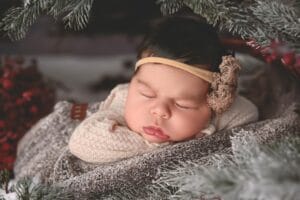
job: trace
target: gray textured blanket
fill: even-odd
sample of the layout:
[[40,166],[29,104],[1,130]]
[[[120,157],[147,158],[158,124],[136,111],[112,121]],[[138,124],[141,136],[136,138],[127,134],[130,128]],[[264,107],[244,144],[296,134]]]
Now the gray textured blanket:
[[[199,160],[208,157],[212,154],[218,152],[230,152],[230,135],[244,130],[253,132],[261,143],[267,143],[278,139],[287,134],[300,134],[299,81],[292,79],[286,76],[276,76],[279,74],[285,73],[281,69],[271,70],[273,74],[266,74],[265,70],[259,73],[252,73],[246,72],[252,76],[250,78],[245,76],[243,85],[250,90],[243,88],[239,91],[249,98],[259,107],[262,119],[258,122],[228,130],[219,132],[213,135],[203,138],[196,139],[155,150],[155,151],[112,163],[102,164],[90,164],[82,161],[73,156],[67,149],[68,140],[73,130],[80,122],[71,119],[70,114],[71,104],[67,102],[59,102],[55,107],[54,112],[38,122],[23,138],[20,142],[18,148],[18,153],[14,170],[16,179],[26,176],[34,176],[39,178],[43,182],[53,184],[53,183],[73,192],[77,199],[91,199],[95,194],[104,196],[111,195],[125,191],[135,190],[140,196],[145,186],[152,183],[150,182],[156,178],[158,168],[163,165],[168,165],[168,163],[192,161]],[[89,114],[96,111],[97,103],[89,106]],[[261,83],[264,87],[260,90],[261,85],[253,85]],[[268,77],[259,82],[262,77]],[[253,86],[257,89],[252,91]],[[257,93],[257,90],[261,91],[262,93]]]

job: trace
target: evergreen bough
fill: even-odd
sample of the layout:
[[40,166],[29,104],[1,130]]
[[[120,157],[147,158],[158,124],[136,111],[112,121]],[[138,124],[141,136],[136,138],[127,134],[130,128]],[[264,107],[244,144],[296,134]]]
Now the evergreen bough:
[[[297,52],[300,52],[300,0],[208,0],[156,0],[161,6],[161,10],[163,14],[172,14],[184,6],[189,6],[195,13],[204,17],[211,24],[219,27],[220,30],[226,30],[239,36],[244,39],[249,39],[253,40],[262,46],[268,45],[272,39],[278,39],[285,42]],[[67,28],[72,28],[76,30],[82,29],[87,25],[93,0],[24,0],[23,6],[9,9],[0,23],[0,29],[4,31],[12,40],[18,40],[24,38],[28,29],[42,13],[50,14],[56,19],[61,18]]]
[[12,40],[19,40],[24,38],[29,28],[36,20],[41,14],[47,14],[53,16],[57,20],[61,17],[67,29],[68,28],[72,28],[76,30],[83,29],[87,24],[89,19],[90,13],[91,7],[92,9],[93,0],[24,0],[23,6],[11,8],[7,11],[4,17],[0,23],[0,29],[6,33]]
[[[189,6],[195,13],[204,17],[211,24],[219,27],[220,30],[226,30],[245,39],[249,39],[253,40],[258,44],[262,46],[267,46],[274,39],[278,39],[285,42],[297,52],[300,52],[300,0],[208,0],[157,0],[163,14],[171,14],[177,11],[184,6]],[[18,40],[24,38],[28,29],[42,13],[51,15],[56,19],[61,18],[67,28],[72,28],[76,30],[82,29],[87,25],[93,0],[24,0],[23,6],[9,9],[0,23],[0,29],[4,31],[12,40]]]
[[220,30],[226,30],[239,36],[244,39],[249,39],[253,40],[262,46],[267,46],[274,39],[278,39],[287,43],[290,47],[295,49],[298,52],[300,52],[300,0],[208,0],[158,0],[161,5],[161,10],[164,15],[171,14],[179,10],[184,5],[190,7],[195,13],[204,17],[211,24],[219,27]]
[[149,187],[150,192],[156,191],[161,194],[156,195],[166,196],[170,199],[216,199],[220,197],[225,200],[251,199],[260,200],[268,199],[271,200],[295,200],[299,198],[300,194],[300,137],[286,137],[271,144],[259,144],[251,132],[244,131],[231,138],[232,146],[232,154],[216,154],[207,160],[207,164],[201,164],[194,162],[175,164],[170,171],[170,166],[161,169],[158,175],[159,179],[155,181],[154,185]]
[[258,143],[253,133],[249,131],[240,131],[231,138],[231,148],[221,153],[212,154],[199,160],[186,162],[175,163],[162,166],[158,169],[157,178],[152,184],[146,186],[142,189],[137,190],[133,188],[120,191],[115,191],[111,194],[106,195],[102,194],[95,194],[92,199],[122,200],[141,199],[149,199],[153,200],[160,199],[180,200],[184,199],[197,200],[239,200],[244,199],[267,200],[298,200],[300,195],[300,135],[296,136],[293,134],[279,138],[275,141],[268,144],[262,144]]
[[[18,200],[68,200],[72,200],[75,198],[74,197],[70,192],[66,191],[61,188],[50,185],[46,185],[39,183],[33,179],[27,177],[20,180],[15,184],[8,190],[5,187],[6,193],[13,193],[17,194],[15,195]],[[1,177],[0,178],[0,182],[5,182],[6,187],[7,186],[9,181],[8,179]],[[0,194],[0,200],[5,200],[5,198]],[[7,172],[5,171],[1,171],[0,173],[4,174]]]

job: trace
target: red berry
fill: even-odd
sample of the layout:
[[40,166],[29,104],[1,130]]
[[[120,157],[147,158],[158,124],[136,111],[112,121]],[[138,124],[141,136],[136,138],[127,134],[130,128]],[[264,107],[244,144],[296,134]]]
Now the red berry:
[[5,111],[7,111],[13,108],[14,108],[14,104],[11,102],[6,102],[5,104],[4,102],[3,109]]
[[4,128],[6,124],[5,121],[1,120],[0,121],[0,128]]
[[5,163],[9,164],[14,162],[15,158],[14,157],[10,155],[10,156],[5,157],[3,160]]
[[37,106],[34,106],[34,105],[30,107],[30,111],[32,114],[36,114],[38,111],[38,110]]
[[11,80],[7,79],[3,79],[2,82],[3,88],[7,90],[9,90],[9,89],[13,88],[14,84]]
[[295,72],[298,76],[300,79],[300,57],[299,55],[296,59],[295,63],[294,64],[294,68]]
[[293,65],[295,62],[295,53],[293,52],[287,52],[289,53],[285,53],[282,57],[281,60],[284,65]]
[[[16,144],[20,138],[36,121],[40,114],[46,114],[45,110],[50,113],[50,109],[53,105],[54,97],[54,91],[48,89],[46,84],[42,80],[42,76],[35,67],[25,68],[22,67],[22,61],[17,61],[13,58],[6,57],[5,61],[0,70],[0,137],[0,170],[3,166],[6,167],[12,168],[14,160],[14,152],[16,149]],[[34,104],[31,102],[34,101]]]
[[22,96],[25,100],[30,101],[33,95],[32,91],[26,91],[22,93]]
[[16,120],[17,118],[17,113],[13,112],[10,112],[8,115],[8,119],[11,120]]
[[273,60],[271,56],[270,55],[266,55],[265,57],[264,55],[264,58],[267,63],[271,63]]
[[282,45],[282,42],[276,39],[273,39],[271,42],[270,46],[269,44],[270,48],[275,49]]
[[1,144],[1,152],[6,152],[10,150],[11,147],[12,146],[7,143],[3,143],[5,144]]
[[300,56],[298,56],[295,60],[294,66],[297,68],[300,68]]
[[278,58],[278,54],[276,52],[272,52],[270,56],[272,61],[276,60]]
[[7,133],[7,137],[11,139],[16,139],[17,137],[17,133],[10,131],[8,132]]
[[26,100],[21,98],[20,98],[16,100],[16,104],[19,105],[20,105],[24,104]]

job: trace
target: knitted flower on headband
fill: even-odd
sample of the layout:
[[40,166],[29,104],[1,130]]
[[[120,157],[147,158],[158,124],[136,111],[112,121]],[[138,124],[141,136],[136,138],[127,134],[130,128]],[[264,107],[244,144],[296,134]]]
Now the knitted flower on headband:
[[223,56],[222,58],[222,62],[219,67],[220,69],[220,73],[213,73],[213,81],[211,84],[211,91],[208,95],[207,101],[209,105],[216,114],[220,114],[227,110],[230,107],[234,100],[237,87],[237,76],[240,69],[240,65],[237,59],[231,56]]

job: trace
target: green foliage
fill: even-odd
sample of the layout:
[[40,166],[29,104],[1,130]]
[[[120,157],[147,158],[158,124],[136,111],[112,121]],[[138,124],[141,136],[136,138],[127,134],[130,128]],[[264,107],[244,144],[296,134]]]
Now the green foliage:
[[89,13],[91,9],[91,7],[93,0],[73,0],[66,6],[66,10],[68,14],[63,18],[63,20],[69,28],[74,28],[75,30],[79,30],[84,28],[88,22],[89,17]]
[[23,6],[12,8],[7,11],[4,18],[0,21],[0,29],[6,33],[12,40],[19,40],[25,37],[27,32],[29,28],[36,20],[41,14],[45,14],[52,15],[56,19],[62,18],[64,23],[67,28],[73,28],[77,30],[83,29],[87,24],[89,19],[90,13],[91,8],[94,0],[26,0]]
[[[56,187],[52,185],[48,185],[42,184],[27,177],[20,180],[8,190],[9,175],[8,171],[4,170],[0,172],[0,184],[3,185],[6,193],[15,193],[17,198],[20,200],[70,200],[74,199],[74,195],[67,191],[66,191],[62,188]],[[3,197],[0,193],[0,200],[5,197]]]
[[[262,46],[268,45],[272,39],[278,39],[287,43],[291,47],[300,53],[300,1],[298,0],[209,0],[157,0],[163,14],[171,14],[175,12],[185,5],[189,7],[196,13],[206,18],[209,23],[215,26],[218,26],[220,30],[227,30],[232,33],[238,35],[244,39],[249,39],[254,40]],[[13,40],[18,40],[24,38],[29,28],[42,13],[51,15],[56,19],[61,18],[67,28],[72,28],[76,30],[82,29],[87,25],[93,0],[25,0],[24,6],[9,9],[0,23],[0,30],[2,30]]]
[[184,5],[188,6],[196,13],[204,17],[211,24],[219,27],[220,30],[227,30],[232,33],[240,36],[244,39],[252,39],[262,46],[268,45],[272,39],[279,39],[286,42],[291,47],[300,52],[300,8],[299,0],[295,1],[289,0],[246,0],[242,1],[222,0],[176,0],[172,1],[168,0],[157,0],[161,5],[161,9],[164,15],[175,13],[175,12]]
[[7,194],[8,190],[8,185],[10,177],[10,172],[7,170],[1,170],[0,173],[0,187],[4,189],[6,192]]
[[44,185],[39,183],[35,183],[32,179],[28,178],[24,178],[17,182],[17,183],[14,188],[15,193],[16,192],[18,199],[23,200],[54,200],[52,199],[61,200],[69,200],[74,199],[73,195],[65,191],[61,188],[59,188],[52,186]]
[[259,144],[251,132],[245,132],[239,133],[232,138],[232,154],[219,154],[213,156],[208,160],[209,164],[197,163],[197,162],[177,164],[173,166],[173,170],[164,170],[160,171],[159,178],[154,185],[152,191],[157,187],[164,188],[159,190],[162,194],[172,193],[168,188],[174,188],[177,190],[170,195],[168,199],[213,199],[219,197],[225,200],[246,199],[252,199],[261,200],[265,199],[276,200],[284,199],[289,200],[294,200],[298,198],[300,194],[300,137],[288,137],[281,139],[271,144]]

